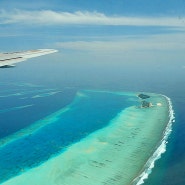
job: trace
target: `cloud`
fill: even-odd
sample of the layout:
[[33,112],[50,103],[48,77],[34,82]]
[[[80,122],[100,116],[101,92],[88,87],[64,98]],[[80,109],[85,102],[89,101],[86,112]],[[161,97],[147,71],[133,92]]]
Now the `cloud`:
[[96,12],[78,11],[73,13],[69,12],[60,12],[49,10],[32,11],[16,10],[9,12],[10,11],[1,10],[0,13],[0,24],[7,24],[18,23],[30,25],[36,24],[37,25],[110,25],[117,26],[121,25],[138,26],[163,26],[182,27],[180,28],[185,27],[184,19],[176,17],[139,17],[117,16],[108,16],[102,13]]
[[170,34],[152,35],[142,36],[140,35],[132,37],[133,36],[128,36],[104,38],[98,40],[90,41],[84,40],[78,41],[62,42],[58,42],[52,45],[53,47],[58,49],[62,55],[63,61],[88,61],[97,62],[104,61],[113,63],[116,62],[124,62],[131,63],[129,62],[138,63],[138,62],[145,63],[152,62],[158,65],[165,63],[168,65],[172,63],[178,63],[183,64],[185,56],[185,46],[182,38],[184,38],[185,34],[179,34]]
[[116,39],[104,41],[84,41],[64,42],[59,42],[55,43],[55,47],[56,47],[69,50],[87,52],[98,52],[103,53],[101,52],[112,53],[122,53],[135,51],[142,52],[152,51],[156,51],[160,52],[161,51],[166,52],[164,51],[170,52],[170,51],[174,52],[176,51],[183,52],[184,54],[185,47],[184,43],[182,39],[183,38],[185,37],[185,34],[168,34],[164,35],[160,34],[162,35],[156,35],[132,37],[126,37],[128,36],[118,38]]

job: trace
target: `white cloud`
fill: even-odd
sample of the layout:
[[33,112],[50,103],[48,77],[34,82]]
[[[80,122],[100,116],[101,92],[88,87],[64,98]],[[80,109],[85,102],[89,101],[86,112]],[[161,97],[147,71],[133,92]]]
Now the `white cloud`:
[[123,25],[144,26],[164,26],[181,27],[185,27],[185,24],[183,19],[179,19],[178,17],[138,17],[116,16],[108,16],[102,13],[94,12],[82,12],[80,11],[72,13],[68,12],[58,12],[50,10],[33,11],[29,11],[17,10],[11,12],[3,10],[1,10],[0,13],[0,24],[8,24],[13,23],[30,24],[51,25],[66,25],[70,24],[77,25],[77,24],[82,25]]
[[132,37],[122,36],[124,37],[113,37],[106,40],[83,41],[59,42],[54,44],[53,47],[58,49],[62,56],[63,61],[83,61],[102,62],[104,61],[112,63],[117,62],[124,62],[131,63],[129,62],[138,63],[138,62],[145,63],[152,62],[159,66],[161,62],[166,64],[175,63],[179,63],[183,66],[185,55],[184,50],[185,52],[185,46],[182,38],[184,38],[185,34],[168,34],[164,35],[156,35]]
[[165,35],[157,35],[151,36],[153,35],[142,37],[140,36],[132,38],[133,37],[126,37],[126,36],[121,38],[107,41],[84,41],[64,42],[59,42],[55,44],[55,47],[62,48],[60,49],[65,49],[86,52],[84,51],[93,52],[101,52],[114,53],[138,51],[140,52],[155,51],[161,52],[160,51],[166,52],[165,51],[169,52],[173,52],[177,51],[182,52],[184,53],[185,49],[185,45],[183,39],[181,39],[185,37],[185,34],[167,34]]

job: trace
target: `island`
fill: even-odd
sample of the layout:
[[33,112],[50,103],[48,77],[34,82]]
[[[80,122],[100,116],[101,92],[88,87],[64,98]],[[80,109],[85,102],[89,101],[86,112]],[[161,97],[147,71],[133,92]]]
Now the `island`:
[[[65,114],[70,118],[81,119],[81,121],[77,120],[76,126],[83,126],[82,121],[84,120],[88,121],[90,114],[95,115],[108,115],[108,112],[113,111],[115,106],[115,101],[119,105],[120,101],[125,101],[127,106],[122,108],[107,124],[92,132],[84,135],[81,139],[63,148],[46,160],[41,162],[37,162],[32,168],[28,166],[17,172],[11,177],[5,179],[2,185],[31,185],[35,184],[42,185],[103,185],[120,185],[141,184],[149,171],[151,171],[154,162],[157,158],[163,152],[167,138],[173,119],[173,112],[170,99],[163,95],[151,93],[135,95],[137,93],[84,90],[77,93],[77,96],[74,101],[65,112],[59,111],[55,114],[50,115],[47,123],[43,122],[39,129],[31,131],[17,140],[22,141],[28,136],[30,144],[34,135],[41,139],[44,135],[38,136],[44,128],[49,126],[48,133],[52,134],[52,127],[62,136],[64,135],[63,130],[56,129],[64,123],[62,121]],[[91,112],[87,112],[87,116],[78,116],[75,112],[80,105],[80,110],[88,111],[91,110]],[[15,144],[17,145],[22,142],[16,142],[15,139],[6,145]],[[72,128],[76,125],[66,125],[73,135]],[[103,122],[98,120],[95,125],[101,124]],[[110,97],[115,98],[112,103]],[[6,146],[2,145],[1,151]],[[141,108],[137,107],[141,102]],[[91,104],[86,102],[91,100]],[[47,150],[50,150],[48,144]],[[52,147],[58,147],[53,144]],[[144,100],[149,98],[149,101]],[[92,106],[97,106],[96,109]],[[59,123],[56,128],[56,123]],[[47,134],[45,130],[43,133]],[[38,150],[37,147],[34,152]],[[40,157],[38,156],[35,160]]]
[[145,94],[138,94],[138,97],[142,99],[146,99],[151,97],[150,96]]
[[143,101],[141,103],[141,108],[148,108],[152,106],[152,103],[151,102]]

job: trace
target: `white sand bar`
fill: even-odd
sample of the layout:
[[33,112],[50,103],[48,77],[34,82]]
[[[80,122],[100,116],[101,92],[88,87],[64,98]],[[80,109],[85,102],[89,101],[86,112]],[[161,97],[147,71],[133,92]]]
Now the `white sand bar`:
[[[155,94],[149,94],[153,98],[148,99],[154,106],[147,108],[129,107],[121,112],[112,120],[108,126],[91,134],[79,142],[69,147],[67,151],[51,159],[39,166],[30,170],[25,171],[21,174],[3,183],[3,185],[129,185],[134,183],[134,179],[140,175],[144,171],[145,165],[148,160],[152,155],[158,146],[163,137],[163,133],[169,121],[169,104],[166,98],[163,96]],[[160,102],[160,106],[156,105]]]

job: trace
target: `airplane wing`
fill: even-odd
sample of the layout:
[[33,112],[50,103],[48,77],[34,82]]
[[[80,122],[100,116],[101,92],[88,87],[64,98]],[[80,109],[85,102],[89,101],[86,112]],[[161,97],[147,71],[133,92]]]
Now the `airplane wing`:
[[36,50],[32,50],[20,52],[3,53],[0,53],[0,68],[4,68],[13,67],[15,63],[21,62],[27,60],[27,59],[40,56],[53,53],[57,52],[57,50],[51,49],[38,49]]

